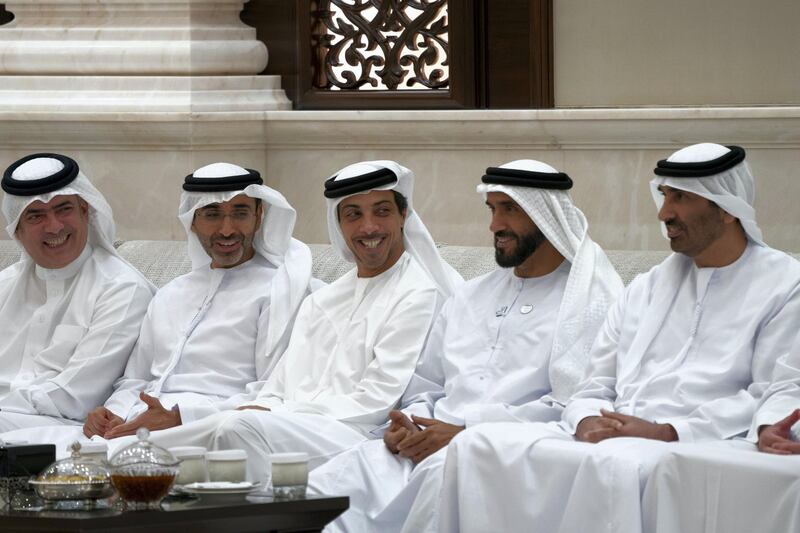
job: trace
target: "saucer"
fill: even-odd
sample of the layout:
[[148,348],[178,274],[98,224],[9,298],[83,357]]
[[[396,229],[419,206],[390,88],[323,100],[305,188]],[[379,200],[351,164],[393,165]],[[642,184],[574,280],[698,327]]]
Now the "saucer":
[[222,495],[247,494],[259,485],[259,483],[243,482],[196,482],[179,487],[181,491],[186,493],[198,495]]

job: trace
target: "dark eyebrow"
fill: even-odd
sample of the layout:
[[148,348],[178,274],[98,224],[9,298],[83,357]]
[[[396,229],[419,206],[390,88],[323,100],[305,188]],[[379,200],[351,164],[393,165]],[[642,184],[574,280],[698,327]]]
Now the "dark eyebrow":
[[201,207],[198,209],[216,209],[220,208],[220,204],[218,203],[210,203],[212,204],[208,204]]
[[382,205],[386,204],[390,204],[393,202],[389,200],[383,200],[373,204],[373,207]]
[[[34,208],[28,207],[24,212],[25,215],[30,214],[40,214],[46,212],[48,208]],[[62,207],[67,205],[74,206],[74,205],[69,199],[59,203],[51,209],[58,209]]]

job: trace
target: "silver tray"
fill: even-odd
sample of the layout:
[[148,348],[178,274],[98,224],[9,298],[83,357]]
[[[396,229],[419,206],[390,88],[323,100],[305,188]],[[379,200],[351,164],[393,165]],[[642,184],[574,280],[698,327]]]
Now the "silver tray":
[[114,489],[109,479],[105,480],[86,482],[65,482],[39,481],[34,479],[29,482],[34,489],[38,496],[46,500],[76,500],[99,499],[106,498],[114,494]]

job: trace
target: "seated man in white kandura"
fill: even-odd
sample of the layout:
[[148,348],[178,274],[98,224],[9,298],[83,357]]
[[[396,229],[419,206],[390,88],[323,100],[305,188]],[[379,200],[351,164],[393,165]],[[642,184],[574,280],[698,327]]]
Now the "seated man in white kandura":
[[[123,376],[115,383],[115,391],[103,406],[93,409],[82,428],[86,436],[112,438],[135,433],[140,426],[154,431],[187,423],[240,404],[244,398],[251,397],[276,364],[287,343],[297,309],[307,293],[311,276],[311,253],[307,246],[292,238],[296,213],[280,193],[264,185],[258,172],[226,163],[217,163],[203,167],[185,178],[178,216],[186,231],[192,270],[161,288],[153,299],[143,323],[140,336]],[[57,442],[60,455],[80,434],[49,428],[37,431],[36,441]]]
[[20,261],[0,272],[0,432],[54,424],[79,426],[91,409],[110,395],[114,381],[121,375],[133,347],[154,288],[139,272],[118,256],[114,247],[115,227],[110,206],[72,159],[58,154],[34,154],[12,164],[3,175],[2,187],[5,192],[1,209],[8,223],[6,230],[22,249]]
[[261,482],[266,476],[270,452],[308,452],[311,469],[367,438],[397,404],[412,375],[430,328],[442,303],[461,279],[439,256],[433,240],[410,203],[413,186],[413,173],[390,160],[351,164],[325,183],[325,195],[328,199],[328,229],[333,246],[344,258],[357,264],[355,269],[303,300],[287,349],[255,399],[243,403],[243,409],[212,416],[199,422],[151,434],[152,441],[163,446],[198,445],[216,449],[245,449],[248,454],[248,478]]
[[800,334],[792,349],[776,363],[771,384],[764,394],[755,416],[747,439],[728,449],[701,445],[685,446],[672,451],[659,461],[645,488],[643,504],[645,530],[660,533],[679,532],[718,533],[748,533],[754,531],[800,531],[800,512],[795,497],[800,478],[800,445],[796,425],[800,418]]
[[569,197],[572,179],[542,162],[523,160],[488,169],[478,188],[491,212],[490,230],[494,235],[495,259],[501,268],[467,282],[445,305],[433,329],[420,362],[403,399],[403,410],[390,413],[392,422],[381,441],[369,441],[349,450],[311,473],[309,484],[311,492],[350,495],[350,508],[326,529],[359,532],[418,531],[432,518],[416,511],[416,521],[404,523],[411,508],[422,506],[437,495],[448,442],[465,428],[498,421],[547,421],[560,419],[562,409],[588,365],[588,351],[610,304],[622,291],[623,285],[601,248],[588,236],[586,219]]
[[741,148],[707,143],[685,147],[658,164],[651,189],[674,254],[631,283],[610,311],[592,349],[592,363],[587,377],[564,410],[560,429],[542,424],[484,425],[453,440],[445,469],[439,525],[444,531],[595,531],[640,532],[642,527],[641,492],[654,464],[666,451],[676,448],[668,442],[721,442],[746,433],[778,357],[788,352],[797,332],[797,318],[800,311],[800,262],[764,244],[752,208],[755,184]]

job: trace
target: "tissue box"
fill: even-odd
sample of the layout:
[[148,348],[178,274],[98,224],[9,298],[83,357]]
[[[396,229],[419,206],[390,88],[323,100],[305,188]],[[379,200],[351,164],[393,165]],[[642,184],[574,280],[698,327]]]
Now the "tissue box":
[[40,473],[55,461],[55,445],[50,444],[42,445],[0,445],[0,506],[7,506],[15,494],[20,491],[27,490],[29,478]]

